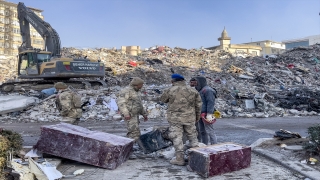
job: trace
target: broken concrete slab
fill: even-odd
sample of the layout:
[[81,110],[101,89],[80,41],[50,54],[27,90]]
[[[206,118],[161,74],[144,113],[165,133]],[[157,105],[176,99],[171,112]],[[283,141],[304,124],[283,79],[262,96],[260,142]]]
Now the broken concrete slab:
[[36,103],[39,102],[39,99],[34,97],[21,96],[17,95],[14,95],[10,96],[0,96],[0,114],[8,114],[6,113],[21,111],[25,109],[31,105]]
[[88,129],[73,125],[64,123],[61,123],[56,125],[42,126],[41,129],[41,135],[39,140],[35,146],[35,148],[45,153],[73,160],[108,169],[115,169],[126,161],[129,157],[130,152],[132,151],[134,140],[127,138],[115,135],[102,132],[88,130]]

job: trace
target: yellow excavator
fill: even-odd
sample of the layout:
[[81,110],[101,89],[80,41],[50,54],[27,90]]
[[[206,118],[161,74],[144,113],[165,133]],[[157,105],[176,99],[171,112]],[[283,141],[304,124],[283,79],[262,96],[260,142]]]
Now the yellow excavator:
[[[45,88],[52,87],[55,82],[62,81],[70,85],[84,87],[89,87],[92,85],[107,86],[103,79],[105,75],[105,67],[103,63],[99,62],[93,62],[86,58],[80,59],[61,57],[60,39],[58,33],[52,28],[50,24],[44,21],[31,10],[25,6],[21,1],[17,7],[19,23],[20,23],[20,30],[23,42],[19,48],[18,63],[18,79],[29,79],[16,82],[6,82],[0,85],[0,90],[3,92],[9,92],[21,90],[21,89],[26,90],[30,89],[39,90]],[[45,41],[44,50],[32,48],[30,35],[30,24],[33,26]],[[83,78],[90,78],[95,76],[95,80],[83,80]],[[81,80],[70,80],[70,78],[82,78]]]

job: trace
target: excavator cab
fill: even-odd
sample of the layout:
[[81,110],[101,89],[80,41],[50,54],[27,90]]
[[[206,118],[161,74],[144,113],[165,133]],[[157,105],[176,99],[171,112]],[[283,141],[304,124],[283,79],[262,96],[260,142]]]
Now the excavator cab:
[[51,58],[51,53],[46,51],[41,51],[31,50],[27,50],[29,51],[24,51],[20,53],[19,52],[18,61],[18,70],[19,76],[27,76],[38,75],[40,74],[40,70],[41,64],[45,62],[49,62]]

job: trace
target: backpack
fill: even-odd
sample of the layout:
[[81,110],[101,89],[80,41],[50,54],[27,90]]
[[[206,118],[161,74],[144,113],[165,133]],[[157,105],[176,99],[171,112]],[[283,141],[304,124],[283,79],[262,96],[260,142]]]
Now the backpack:
[[215,98],[219,97],[218,96],[218,92],[216,88],[209,86],[210,87],[215,91]]
[[[70,93],[71,95],[72,96],[68,96],[64,94],[65,92],[62,92],[62,93],[57,95],[56,98],[56,105],[58,109],[62,116],[67,116],[72,109],[76,109],[81,108],[82,103],[81,100],[81,96],[80,96],[75,93],[71,92],[72,93],[68,92],[66,93]],[[61,99],[61,96],[64,96],[64,99]]]
[[81,96],[75,93],[72,93],[72,102],[75,108],[81,108],[82,106]]

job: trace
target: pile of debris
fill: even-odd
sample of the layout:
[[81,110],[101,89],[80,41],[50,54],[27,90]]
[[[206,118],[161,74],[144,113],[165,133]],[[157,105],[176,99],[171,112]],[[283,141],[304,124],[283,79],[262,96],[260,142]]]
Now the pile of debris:
[[[17,94],[13,94],[5,96],[0,96],[0,99],[2,106],[0,106],[0,120],[14,120],[28,122],[51,121],[61,121],[62,119],[55,103],[55,97],[54,95],[42,100],[38,100],[39,93],[32,91],[34,92],[27,95],[35,97],[22,96]],[[116,103],[117,95],[121,88],[120,85],[108,88],[104,88],[97,90],[75,90],[82,98],[82,102],[86,104],[83,108],[83,114],[81,120],[96,120],[100,121],[111,120],[121,120],[122,118],[118,111],[118,107]],[[165,117],[165,106],[159,104],[158,99],[164,88],[169,86],[154,86],[143,87],[142,94],[144,108],[149,112],[149,118]]]
[[127,85],[129,77],[136,76],[142,77],[148,84],[156,84],[158,85],[170,82],[170,76],[173,68],[176,73],[181,73],[190,78],[188,71],[193,72],[197,69],[207,67],[210,69],[218,71],[216,64],[220,61],[219,57],[225,56],[231,54],[224,51],[215,51],[203,49],[185,49],[177,47],[173,48],[165,46],[149,47],[143,51],[137,56],[132,56],[120,51],[121,50],[103,48],[95,49],[86,49],[64,48],[62,50],[62,54],[67,57],[78,58],[87,58],[93,61],[100,61],[104,63],[106,67],[106,78],[108,85]]
[[16,59],[12,58],[10,58],[0,57],[0,85],[3,82],[14,79],[17,77],[17,63]]
[[[165,46],[153,47],[146,49],[137,56],[131,56],[114,49],[107,49],[103,48],[90,50],[70,48],[64,48],[62,52],[66,56],[77,58],[87,58],[104,62],[108,70],[105,77],[109,89],[82,90],[83,100],[92,102],[84,114],[83,119],[111,120],[120,118],[116,110],[112,110],[105,104],[115,101],[117,92],[123,87],[129,84],[131,77],[137,76],[145,80],[146,84],[143,91],[145,108],[151,113],[150,118],[164,117],[166,107],[157,103],[163,89],[169,86],[171,74],[176,73],[182,74],[188,80],[194,76],[206,76],[209,85],[217,89],[216,109],[220,111],[223,117],[266,117],[298,115],[317,115],[320,111],[319,87],[320,51],[320,44],[307,47],[300,47],[287,51],[283,54],[266,58],[249,56],[245,58],[221,50],[215,51],[203,49],[196,49],[170,48]],[[55,109],[54,100],[50,99],[38,105],[29,108],[19,115],[15,114],[15,119],[24,119],[32,121],[46,120],[51,121],[59,121],[60,117]],[[9,118],[1,116],[2,120]]]
[[320,45],[316,44],[307,48],[297,48],[286,52],[275,58],[270,58],[266,59],[261,57],[238,58],[226,60],[226,64],[221,67],[222,71],[218,73],[206,71],[205,75],[210,82],[211,86],[215,87],[220,94],[217,104],[217,109],[221,110],[224,117],[236,116],[241,117],[259,117],[284,116],[289,114],[296,115],[315,115],[320,112],[319,85],[318,75],[320,75],[318,69],[320,64],[316,61],[320,56]]

